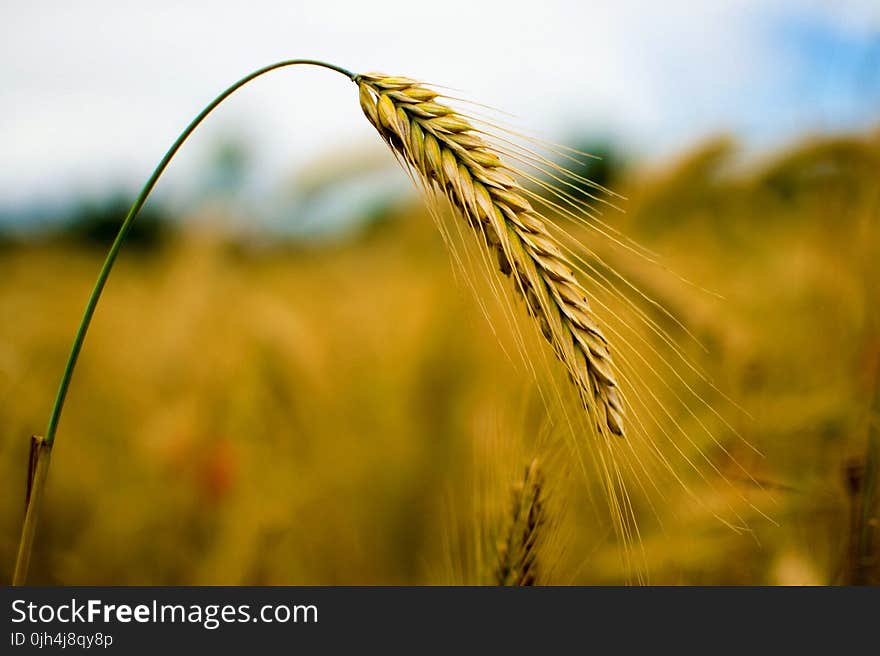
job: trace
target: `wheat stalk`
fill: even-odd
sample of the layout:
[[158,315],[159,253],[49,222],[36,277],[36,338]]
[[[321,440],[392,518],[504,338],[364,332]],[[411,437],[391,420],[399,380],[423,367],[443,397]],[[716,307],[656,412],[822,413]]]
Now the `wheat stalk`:
[[531,586],[536,584],[539,573],[537,554],[541,537],[541,529],[545,523],[543,479],[537,460],[533,460],[526,468],[523,480],[513,488],[512,509],[510,525],[505,538],[500,544],[498,550],[498,563],[495,573],[495,584],[506,586]]
[[573,381],[586,408],[595,414],[598,430],[624,436],[624,407],[614,372],[609,345],[600,328],[585,291],[572,272],[573,267],[546,226],[545,218],[527,200],[528,194],[517,178],[517,169],[503,162],[497,150],[468,119],[447,105],[437,102],[438,93],[413,80],[379,74],[365,74],[354,77],[360,92],[360,104],[366,116],[402,162],[410,168],[426,188],[440,190],[478,232],[486,246],[495,252],[500,272],[515,279],[515,287]]
[[46,484],[50,456],[73,374],[95,311],[111,271],[133,223],[168,164],[199,125],[224,100],[251,81],[270,72],[295,65],[318,66],[341,74],[358,84],[363,111],[401,161],[409,166],[426,188],[439,190],[464,216],[497,256],[500,272],[515,279],[515,287],[564,366],[601,433],[624,435],[624,408],[612,364],[609,346],[590,307],[585,289],[577,281],[559,243],[548,230],[545,218],[530,205],[527,191],[517,180],[517,170],[501,161],[502,148],[493,147],[464,115],[437,101],[438,93],[412,80],[375,74],[357,75],[334,64],[308,59],[290,59],[271,64],[248,74],[221,92],[186,126],[156,166],[127,213],[101,267],[75,333],[36,460],[30,464],[28,500],[12,584],[25,583],[43,491]]

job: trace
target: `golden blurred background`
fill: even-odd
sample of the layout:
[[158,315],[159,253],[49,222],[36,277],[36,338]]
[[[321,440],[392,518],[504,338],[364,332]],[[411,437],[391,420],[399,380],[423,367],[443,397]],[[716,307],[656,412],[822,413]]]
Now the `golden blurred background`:
[[[95,318],[62,418],[31,569],[33,584],[393,584],[492,583],[495,549],[507,529],[511,493],[535,456],[543,468],[547,536],[538,556],[538,583],[619,584],[634,578],[602,504],[602,481],[570,468],[571,446],[550,427],[535,385],[500,345],[469,289],[458,280],[448,254],[419,199],[370,208],[370,219],[336,239],[251,241],[212,226],[223,225],[222,205],[204,204],[188,222],[146,222],[117,264]],[[641,534],[636,546],[644,581],[667,584],[832,584],[878,582],[877,459],[880,401],[880,133],[812,138],[744,165],[731,138],[714,138],[660,166],[616,168],[610,184],[628,198],[625,212],[605,215],[612,225],[662,256],[664,267],[724,296],[719,300],[664,270],[611,251],[610,263],[623,269],[695,334],[707,350],[688,349],[695,361],[742,412],[703,390],[754,450],[716,422],[717,444],[703,444],[709,459],[723,469],[730,450],[749,477],[725,470],[733,484],[717,493],[712,469],[677,469],[697,498],[719,494],[748,521],[749,531],[734,532],[670,482],[634,503]],[[72,334],[118,213],[110,211],[47,238],[5,240],[0,257],[0,580],[10,580],[22,517],[29,434],[42,431]],[[650,305],[646,310],[684,344],[689,340]],[[671,378],[671,394],[687,383]],[[576,449],[595,448],[586,435]]]

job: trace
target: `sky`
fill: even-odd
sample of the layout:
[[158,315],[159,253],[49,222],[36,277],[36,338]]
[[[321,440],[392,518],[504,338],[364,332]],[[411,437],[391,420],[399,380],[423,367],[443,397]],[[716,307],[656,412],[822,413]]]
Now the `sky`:
[[[299,57],[324,59],[354,70],[403,74],[458,89],[465,96],[513,114],[528,131],[559,141],[578,135],[605,135],[647,159],[669,156],[715,132],[732,132],[751,148],[773,148],[807,132],[862,129],[880,122],[880,4],[875,0],[738,0],[639,2],[627,0],[533,2],[446,0],[442,3],[312,1],[187,2],[179,0],[67,0],[28,3],[5,1],[0,11],[0,212],[110,188],[135,191],[185,124],[223,88],[249,71],[276,60]],[[265,187],[290,178],[304,165],[325,153],[379,143],[360,113],[355,87],[343,77],[324,70],[297,67],[267,75],[229,100],[197,132],[166,173],[157,192],[183,194],[193,175],[205,167],[218,141],[234,139],[248,144],[251,177]]]

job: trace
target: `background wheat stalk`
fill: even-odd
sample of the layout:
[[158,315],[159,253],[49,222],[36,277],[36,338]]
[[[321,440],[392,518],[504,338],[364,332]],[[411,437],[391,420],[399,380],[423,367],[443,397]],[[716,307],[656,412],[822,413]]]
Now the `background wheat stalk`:
[[428,190],[439,190],[458,209],[496,255],[500,272],[514,278],[514,287],[521,296],[577,388],[583,405],[595,415],[598,430],[624,436],[624,407],[612,364],[611,351],[583,288],[573,273],[571,263],[545,225],[545,218],[531,204],[513,166],[504,163],[496,150],[470,121],[449,106],[436,102],[438,93],[411,79],[377,74],[356,75],[363,112],[398,157]]
[[537,584],[540,570],[538,559],[538,552],[545,520],[543,477],[537,460],[533,460],[525,469],[523,479],[513,488],[510,523],[504,539],[498,545],[498,559],[494,577],[496,585],[509,586],[531,586]]

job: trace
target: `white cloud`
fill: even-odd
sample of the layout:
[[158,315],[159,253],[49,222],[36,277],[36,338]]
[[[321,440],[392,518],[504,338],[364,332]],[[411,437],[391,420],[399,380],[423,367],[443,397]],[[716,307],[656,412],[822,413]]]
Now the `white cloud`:
[[[780,73],[774,44],[762,26],[775,17],[797,13],[856,32],[876,28],[874,2],[742,1],[648,3],[620,0],[599,2],[557,1],[448,1],[443,3],[373,2],[208,2],[94,0],[90,2],[20,3],[6,8],[0,52],[6,68],[0,90],[0,166],[0,204],[78,186],[100,188],[108,179],[131,185],[139,183],[185,123],[209,99],[234,78],[270,61],[297,56],[323,58],[351,68],[399,72],[463,89],[470,97],[517,114],[521,123],[551,136],[570,126],[612,128],[651,152],[736,122],[731,113],[755,84],[765,83]],[[352,87],[323,70],[284,71],[255,84],[211,118],[173,168],[182,172],[194,170],[212,137],[241,128],[255,138],[267,177],[310,158],[326,146],[373,138],[360,115]]]

